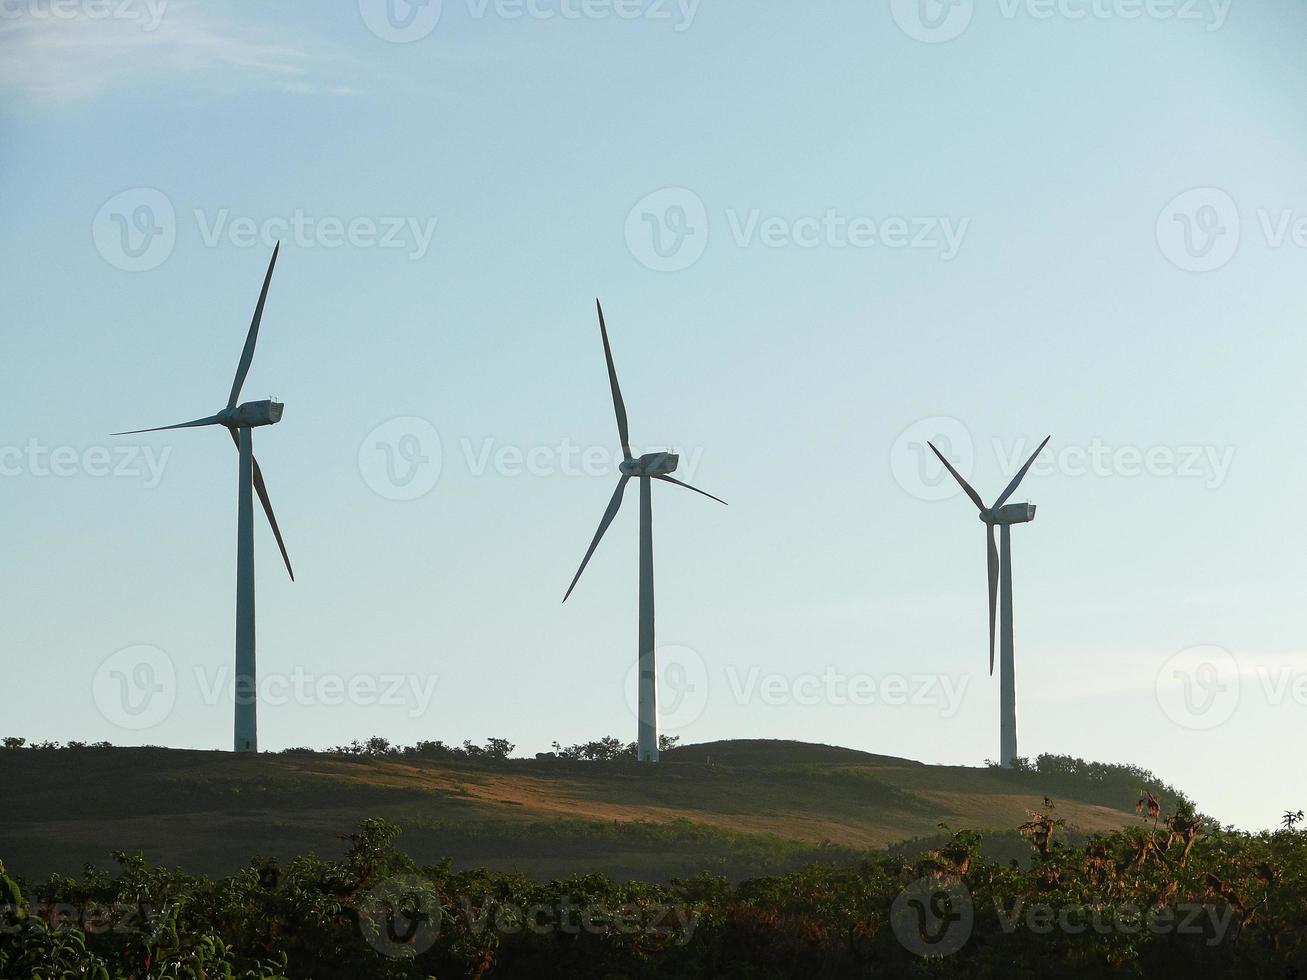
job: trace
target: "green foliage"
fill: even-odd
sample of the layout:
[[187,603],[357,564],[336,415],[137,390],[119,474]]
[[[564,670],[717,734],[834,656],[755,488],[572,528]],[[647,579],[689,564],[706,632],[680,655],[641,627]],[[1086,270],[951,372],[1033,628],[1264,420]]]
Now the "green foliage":
[[[327,751],[333,754],[373,758],[418,759],[446,761],[476,759],[498,761],[507,760],[515,748],[514,744],[503,738],[489,738],[484,746],[479,746],[466,739],[460,747],[450,746],[441,741],[423,740],[411,746],[392,745],[385,737],[373,736],[364,742],[354,741],[349,745],[341,745]],[[303,754],[313,751],[305,748],[286,749],[284,754]]]
[[617,762],[622,761],[634,763],[637,759],[637,748],[634,742],[626,743],[615,737],[610,736],[597,740],[564,747],[556,741],[552,743],[555,757],[565,760],[595,762]]
[[[410,746],[395,745],[383,736],[373,736],[362,742],[355,740],[348,745],[339,745],[327,751],[332,754],[372,758],[418,759],[452,761],[457,760],[482,760],[501,761],[509,759],[516,746],[507,739],[491,737],[482,746],[465,739],[461,746],[450,746],[439,740],[424,740]],[[612,736],[594,742],[584,743],[564,748],[554,741],[554,757],[590,761],[605,761],[636,760],[636,746],[634,742],[624,743]],[[53,740],[29,744],[24,737],[8,736],[0,740],[0,747],[17,750],[26,747],[42,750],[58,750],[109,749],[114,747],[107,741],[89,743],[71,739],[65,745]],[[675,749],[680,740],[679,736],[660,735],[659,740],[660,751]],[[315,750],[304,747],[282,749],[282,755],[298,755],[313,754]]]
[[[1183,792],[1166,783],[1150,772],[1136,766],[1093,762],[1070,756],[1044,753],[1032,761],[1019,757],[1013,760],[1012,770],[1005,770],[1016,783],[1042,787],[1041,791],[1054,793],[1111,806],[1119,805],[1120,800],[1139,790],[1141,786],[1152,787],[1163,805],[1168,808],[1187,806],[1192,809],[1194,804]],[[999,769],[998,765],[990,761],[990,769]]]
[[97,750],[114,748],[108,741],[101,741],[92,743],[76,740],[70,740],[65,744],[55,741],[48,740],[29,744],[26,738],[13,736],[8,736],[0,740],[0,747],[11,750],[17,750],[25,747],[36,750],[48,751],[57,750],[81,750],[92,749]]
[[[579,874],[543,884],[515,874],[454,870],[449,860],[421,868],[395,846],[400,829],[384,820],[364,820],[348,838],[348,852],[337,862],[303,854],[285,865],[262,859],[230,877],[214,880],[150,865],[140,855],[117,853],[114,874],[88,867],[80,880],[58,876],[26,888],[0,871],[0,977],[88,977],[239,978],[243,980],[459,977],[919,977],[1293,976],[1307,957],[1307,835],[1290,830],[1250,835],[1210,826],[1182,807],[1167,815],[1153,810],[1148,795],[1137,826],[1074,846],[1061,838],[1051,801],[1022,828],[1033,858],[1026,869],[984,859],[979,833],[952,832],[933,849],[909,856],[867,855],[854,867],[813,866],[735,884],[707,873],[658,885]],[[953,889],[948,904],[928,907],[967,924],[959,942],[924,958],[916,947],[921,919],[902,916],[905,898],[923,881]]]

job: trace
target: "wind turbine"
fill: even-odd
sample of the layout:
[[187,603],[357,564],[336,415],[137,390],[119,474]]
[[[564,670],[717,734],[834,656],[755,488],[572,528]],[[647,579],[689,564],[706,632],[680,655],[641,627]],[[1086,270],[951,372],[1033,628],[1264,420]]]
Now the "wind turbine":
[[237,369],[226,407],[214,415],[181,424],[114,434],[121,435],[218,425],[227,427],[239,455],[236,615],[234,751],[257,752],[254,538],[252,490],[257,494],[270,524],[290,577],[294,579],[293,570],[267,492],[261,471],[252,450],[252,429],[281,421],[284,405],[271,400],[237,403],[252,361],[269,285],[279,250],[278,242],[271,258]]
[[669,452],[650,453],[634,458],[630,448],[627,416],[614,365],[602,307],[596,299],[599,322],[623,455],[617,487],[601,520],[599,527],[563,600],[567,601],[604,534],[620,509],[626,484],[634,477],[640,480],[638,667],[638,724],[637,757],[640,762],[657,762],[659,753],[658,736],[655,650],[651,491],[652,481],[658,480],[688,489],[724,504],[719,498],[675,479],[670,475],[678,468],[679,456]]
[[[1049,440],[1050,435],[1039,446],[1018,472],[992,506],[986,507],[980,497],[932,443],[930,447],[978,508],[981,521],[987,525],[987,548],[990,642],[989,662],[991,677],[994,670],[996,601],[1001,608],[1000,673],[1000,765],[1010,768],[1017,754],[1016,706],[1012,595],[1010,530],[1012,525],[1034,521],[1036,505],[1028,503],[1006,503]],[[994,526],[1000,527],[1000,548],[996,549],[994,538]]]

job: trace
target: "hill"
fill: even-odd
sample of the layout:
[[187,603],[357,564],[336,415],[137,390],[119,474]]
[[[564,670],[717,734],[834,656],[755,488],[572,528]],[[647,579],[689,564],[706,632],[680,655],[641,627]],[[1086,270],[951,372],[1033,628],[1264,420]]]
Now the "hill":
[[[346,835],[365,817],[384,817],[404,827],[404,849],[422,864],[453,857],[456,866],[516,871],[541,879],[591,871],[656,881],[706,870],[736,878],[785,870],[813,861],[851,865],[872,849],[901,848],[938,838],[940,823],[992,832],[991,847],[1026,852],[1012,831],[1050,796],[1073,836],[1115,830],[1139,820],[1134,809],[1145,774],[1125,768],[1041,759],[1041,772],[938,766],[831,746],[775,741],[731,741],[676,747],[656,766],[557,759],[428,759],[397,754],[375,757],[301,751],[253,756],[155,748],[27,748],[0,751],[0,785],[5,788],[6,812],[0,856],[12,872],[31,878],[79,872],[86,862],[109,866],[111,850],[140,851],[153,861],[211,875],[229,874],[259,855],[287,858],[310,849],[331,858],[344,852]],[[1154,781],[1149,787],[1164,797],[1173,792]]]

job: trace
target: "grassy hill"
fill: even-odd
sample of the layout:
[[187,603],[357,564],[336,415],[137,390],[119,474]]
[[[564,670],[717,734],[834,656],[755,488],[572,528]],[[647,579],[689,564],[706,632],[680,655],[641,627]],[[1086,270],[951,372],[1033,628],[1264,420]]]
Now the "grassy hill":
[[80,871],[87,862],[109,866],[111,850],[141,851],[152,861],[214,875],[229,874],[258,854],[287,858],[307,850],[334,857],[347,847],[342,838],[364,817],[383,816],[404,827],[403,848],[422,864],[451,856],[457,867],[483,867],[547,878],[591,871],[656,881],[706,870],[736,878],[785,870],[812,861],[853,864],[869,850],[925,843],[939,834],[939,823],[994,832],[992,846],[1023,851],[1013,831],[1048,796],[1074,836],[1112,830],[1134,822],[1141,780],[1129,772],[1034,772],[937,766],[830,746],[778,741],[732,741],[677,747],[657,766],[544,759],[434,761],[400,756],[376,758],[305,752],[257,755],[146,748],[21,749],[0,751],[0,780],[6,802],[0,857],[11,871],[29,878]]

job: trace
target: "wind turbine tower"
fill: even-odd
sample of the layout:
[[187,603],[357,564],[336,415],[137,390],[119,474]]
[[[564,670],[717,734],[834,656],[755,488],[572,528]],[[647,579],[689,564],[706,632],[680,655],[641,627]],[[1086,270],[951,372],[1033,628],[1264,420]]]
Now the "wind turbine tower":
[[671,477],[679,462],[679,456],[669,452],[653,452],[634,458],[630,447],[627,416],[614,365],[602,307],[597,300],[598,316],[623,457],[618,484],[600,523],[599,527],[563,600],[567,601],[604,534],[620,509],[626,484],[633,478],[640,480],[638,664],[638,722],[637,757],[640,762],[657,762],[659,753],[655,649],[653,550],[651,487],[655,480],[683,487],[725,504],[723,500]]
[[116,434],[121,435],[210,426],[226,426],[238,452],[238,490],[234,750],[238,752],[257,752],[255,589],[253,494],[257,495],[274,534],[288,573],[294,579],[292,567],[271,505],[259,465],[253,454],[252,432],[254,428],[276,424],[282,417],[284,405],[272,400],[238,403],[243,385],[251,365],[271,278],[279,250],[278,242],[269,264],[226,406],[214,415],[179,424]]
[[[1034,521],[1036,505],[1028,503],[1006,503],[1052,436],[1048,436],[1039,446],[1014,477],[992,506],[986,507],[981,498],[937,448],[931,443],[932,450],[978,508],[980,520],[986,525],[990,636],[990,674],[994,672],[996,603],[1000,630],[1000,765],[1010,768],[1018,755],[1017,736],[1011,551],[1011,526]],[[1000,532],[1000,544],[995,546],[994,533],[996,526]]]

